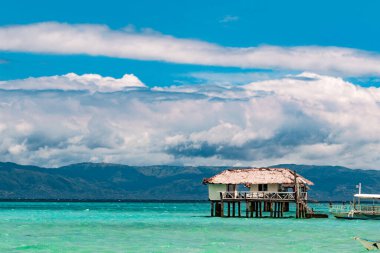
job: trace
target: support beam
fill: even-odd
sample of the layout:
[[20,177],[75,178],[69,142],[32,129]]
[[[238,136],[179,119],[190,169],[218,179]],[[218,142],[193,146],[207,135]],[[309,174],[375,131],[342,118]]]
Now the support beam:
[[212,201],[210,201],[211,205],[211,217],[215,216],[214,215],[214,202]]

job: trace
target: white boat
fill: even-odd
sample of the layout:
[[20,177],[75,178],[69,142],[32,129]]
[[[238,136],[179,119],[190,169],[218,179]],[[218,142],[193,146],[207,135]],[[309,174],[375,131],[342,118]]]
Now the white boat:
[[[356,187],[359,188],[359,193],[354,195],[354,200],[348,205],[330,205],[330,213],[337,218],[348,219],[376,219],[380,220],[380,203],[379,205],[380,198],[380,194],[361,194],[361,183]],[[373,203],[367,203],[371,201]]]
[[380,241],[375,241],[364,239],[358,237],[354,237],[354,240],[356,240],[360,242],[367,250],[379,250],[380,248]]

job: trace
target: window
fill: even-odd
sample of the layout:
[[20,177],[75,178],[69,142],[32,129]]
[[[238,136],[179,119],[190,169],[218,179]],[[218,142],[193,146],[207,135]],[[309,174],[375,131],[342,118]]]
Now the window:
[[268,191],[268,184],[259,184],[258,187],[258,191]]
[[228,184],[227,187],[227,191],[230,192],[236,191],[236,185],[230,184]]

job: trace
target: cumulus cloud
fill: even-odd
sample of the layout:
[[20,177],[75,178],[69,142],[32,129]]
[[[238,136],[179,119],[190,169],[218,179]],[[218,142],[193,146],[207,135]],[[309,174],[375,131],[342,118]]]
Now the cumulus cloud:
[[38,77],[36,78],[32,77],[25,79],[5,81],[0,81],[0,89],[11,90],[63,90],[67,91],[72,90],[84,90],[93,92],[98,91],[105,92],[120,91],[128,88],[145,87],[145,86],[134,74],[126,74],[121,78],[119,79],[111,77],[103,77],[97,74],[90,74],[78,75],[74,73],[69,73],[65,75],[57,76]]
[[223,23],[228,23],[232,22],[237,21],[240,19],[238,18],[240,17],[231,15],[227,15],[225,16],[218,22]]
[[147,29],[141,32],[137,32],[129,27],[123,30],[113,30],[103,25],[78,25],[50,22],[25,25],[4,26],[0,28],[0,50],[5,51],[64,54],[85,54],[95,56],[104,56],[145,60],[154,60],[178,63],[249,68],[276,69],[310,71],[327,74],[336,73],[348,76],[380,75],[380,54],[355,49],[338,47],[302,46],[291,47],[269,46],[245,47],[228,47],[192,39],[183,39],[163,34]]
[[63,86],[45,90],[28,89],[0,90],[0,158],[4,161],[53,166],[86,161],[137,164],[235,165],[260,166],[282,163],[333,164],[364,168],[378,168],[380,164],[378,153],[380,144],[380,89],[359,87],[340,78],[307,73],[237,86],[213,86],[209,85],[160,87],[139,89],[123,89],[112,92],[68,90]]

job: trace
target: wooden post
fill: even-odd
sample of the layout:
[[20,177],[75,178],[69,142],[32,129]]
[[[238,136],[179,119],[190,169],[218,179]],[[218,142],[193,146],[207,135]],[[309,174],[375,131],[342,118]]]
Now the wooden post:
[[279,209],[280,205],[280,202],[277,202],[276,205],[275,212],[276,210],[275,214],[276,212],[275,217],[278,218],[279,218],[279,213],[280,207]]
[[235,204],[237,203],[233,202],[232,205],[233,210],[232,211],[232,216],[235,217],[235,211],[236,205]]
[[228,205],[228,217],[230,217],[230,202],[226,202],[228,203],[227,207]]
[[275,217],[278,218],[279,216],[279,202],[276,202],[275,205]]
[[253,218],[253,214],[254,206],[255,202],[250,202],[250,217]]
[[238,216],[241,217],[241,201],[239,201],[238,204]]
[[262,217],[262,203],[263,202],[259,201],[259,206],[260,214],[259,215],[261,219]]
[[249,216],[249,202],[248,201],[244,202],[246,203],[246,218],[250,217]]
[[255,217],[258,218],[259,214],[259,202],[257,201],[255,201]]
[[296,208],[296,218],[300,218],[300,210],[299,195],[298,188],[297,175],[296,171],[292,171],[292,172],[294,176],[294,189]]
[[221,217],[224,217],[224,205],[223,198],[223,194],[224,193],[220,192],[220,197],[221,201],[220,206],[221,204],[221,211],[220,214],[221,212]]
[[216,201],[215,204],[215,216],[220,217],[221,217],[221,203],[220,201]]
[[272,202],[269,202],[269,205],[270,217],[273,217],[273,207]]
[[214,203],[215,202],[211,201],[211,217],[215,216],[214,215]]

